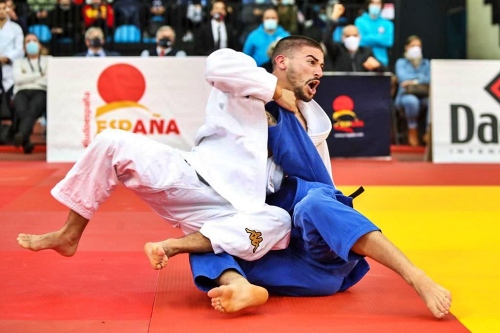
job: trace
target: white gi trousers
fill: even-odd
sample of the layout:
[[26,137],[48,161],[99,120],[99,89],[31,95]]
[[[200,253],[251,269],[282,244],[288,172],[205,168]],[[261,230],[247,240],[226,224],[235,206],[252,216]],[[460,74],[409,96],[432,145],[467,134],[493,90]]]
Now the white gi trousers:
[[236,210],[229,202],[200,180],[196,172],[184,159],[178,150],[143,136],[120,130],[109,129],[100,133],[87,148],[83,157],[73,166],[64,179],[55,186],[51,192],[55,199],[87,219],[91,219],[99,207],[111,194],[119,182],[132,191],[148,204],[157,214],[187,234],[199,231],[211,241],[215,253],[225,252],[247,260],[257,260],[270,250],[284,249],[288,246],[291,224],[289,214],[280,208],[263,204],[262,208],[249,211]]

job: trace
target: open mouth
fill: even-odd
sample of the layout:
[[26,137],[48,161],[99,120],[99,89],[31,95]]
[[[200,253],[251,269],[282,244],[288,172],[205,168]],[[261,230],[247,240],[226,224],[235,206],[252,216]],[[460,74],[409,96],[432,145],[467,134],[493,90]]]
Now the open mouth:
[[311,93],[314,94],[316,93],[316,90],[320,83],[320,81],[318,80],[312,80],[307,83],[307,84]]

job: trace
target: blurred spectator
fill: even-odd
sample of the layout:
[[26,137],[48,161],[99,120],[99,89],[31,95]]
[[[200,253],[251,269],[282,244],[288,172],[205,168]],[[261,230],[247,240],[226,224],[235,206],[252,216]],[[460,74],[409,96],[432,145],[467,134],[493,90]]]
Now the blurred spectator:
[[244,53],[254,58],[254,59],[259,67],[271,59],[267,54],[268,47],[274,42],[291,34],[278,25],[278,15],[276,9],[268,9],[264,11],[263,18],[263,23],[256,29],[249,34],[243,48]]
[[26,53],[26,57],[15,60],[13,65],[14,69],[14,92],[15,128],[14,145],[17,147],[22,146],[25,154],[33,152],[34,146],[30,141],[30,137],[34,126],[38,118],[46,113],[47,78],[46,74],[48,69],[48,60],[49,56],[40,55],[41,49],[41,45],[36,35],[32,34],[27,34],[24,40],[24,48]]
[[6,0],[7,12],[9,17],[11,21],[17,23],[22,29],[24,34],[26,34],[28,30],[27,23],[27,18],[23,15],[18,14],[16,11],[16,5],[13,0]]
[[194,36],[197,32],[201,25],[203,21],[205,16],[204,8],[208,2],[205,0],[180,0],[181,3],[187,3],[186,19],[185,24],[185,33],[183,37],[183,42],[193,42]]
[[278,14],[278,18],[281,26],[292,35],[298,33],[298,9],[295,4],[295,0],[275,0],[275,4]]
[[11,101],[13,93],[13,86],[14,82],[12,64],[17,58],[22,58],[24,54],[23,47],[23,33],[21,27],[16,23],[11,21],[7,12],[7,8],[5,0],[0,0],[0,57],[1,75],[2,83],[1,87],[2,114],[1,118],[11,118]]
[[150,11],[149,19],[148,20],[146,30],[148,37],[155,36],[159,28],[167,24],[166,15],[166,9],[165,5],[164,0],[153,0],[149,9]]
[[326,48],[329,65],[333,71],[348,72],[384,71],[383,67],[373,56],[372,50],[367,47],[360,47],[360,35],[357,28],[353,25],[348,25],[343,28],[342,43],[333,42],[333,31],[337,28],[339,19],[345,11],[343,4],[335,4],[331,14],[331,21],[329,22],[323,38],[323,42]]
[[228,15],[225,2],[221,0],[216,0],[212,3],[210,13],[211,19],[208,23],[201,26],[194,40],[195,50],[196,54],[201,55],[208,55],[217,49],[228,48],[238,50],[240,49],[237,44],[237,40],[234,28],[224,20]]
[[112,6],[106,2],[101,0],[91,0],[91,3],[84,6],[83,9],[83,16],[84,20],[85,28],[94,27],[99,27],[109,35],[113,31],[114,23],[114,12]]
[[48,19],[48,13],[55,8],[57,4],[57,0],[27,0],[30,9],[31,15],[29,15],[27,25],[28,23],[28,27],[35,24],[42,24],[47,25],[49,24]]
[[392,21],[382,18],[380,14],[384,3],[383,0],[367,0],[368,12],[355,19],[355,24],[358,29],[361,36],[361,41],[360,45],[363,46],[371,47],[374,55],[377,60],[385,66],[389,65],[388,49],[392,47],[394,42],[394,25]]
[[175,46],[176,35],[174,30],[169,26],[163,26],[158,29],[156,36],[156,48],[149,50],[144,50],[141,54],[142,57],[155,56],[166,56],[185,57],[187,52],[177,49]]
[[271,0],[242,0],[241,10],[239,14],[239,19],[242,25],[241,30],[240,37],[238,41],[242,46],[247,38],[249,33],[257,28],[262,22],[262,16],[265,10],[271,6],[272,4]]
[[406,115],[408,127],[408,141],[411,146],[418,146],[419,142],[418,125],[418,118],[422,111],[427,113],[428,105],[428,98],[430,78],[430,61],[422,57],[422,42],[419,36],[411,35],[407,40],[405,44],[405,52],[404,57],[397,60],[395,68],[395,73],[399,83],[399,87],[395,101],[396,107],[402,107]]
[[120,56],[120,54],[116,52],[112,51],[108,51],[103,48],[105,44],[105,39],[104,34],[101,28],[97,27],[90,27],[85,34],[85,43],[88,48],[86,52],[82,52],[75,55],[76,56],[96,57],[115,56]]
[[59,4],[54,10],[49,13],[49,24],[52,33],[56,39],[63,39],[61,38],[74,39],[82,33],[82,17],[79,8],[72,4],[71,0],[59,0]]
[[117,26],[128,24],[134,25],[140,28],[141,24],[140,20],[142,9],[142,4],[141,0],[113,0],[113,7],[115,11],[115,21]]

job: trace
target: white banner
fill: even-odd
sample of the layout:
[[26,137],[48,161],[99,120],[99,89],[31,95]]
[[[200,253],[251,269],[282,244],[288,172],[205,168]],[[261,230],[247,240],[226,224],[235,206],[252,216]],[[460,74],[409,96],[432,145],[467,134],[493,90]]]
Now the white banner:
[[474,60],[431,60],[431,94],[433,161],[437,163],[500,163],[499,125],[500,115],[500,61]]
[[48,76],[47,143],[47,162],[73,162],[82,156],[84,150],[97,134],[107,128],[117,128],[146,135],[158,141],[186,151],[192,147],[196,131],[204,122],[205,108],[211,86],[204,80],[205,57],[167,58],[112,57],[102,58],[54,58],[50,58]]

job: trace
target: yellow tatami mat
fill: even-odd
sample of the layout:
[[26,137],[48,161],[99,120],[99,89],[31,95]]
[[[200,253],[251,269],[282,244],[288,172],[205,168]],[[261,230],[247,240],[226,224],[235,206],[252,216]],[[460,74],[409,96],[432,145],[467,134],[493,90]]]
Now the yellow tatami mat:
[[[452,292],[453,298],[452,312],[471,332],[500,332],[500,243],[500,186],[365,186],[366,192],[355,200],[355,208],[362,212],[380,227],[386,236],[390,239],[418,266],[434,279]],[[344,193],[351,193],[356,187],[339,186]]]

